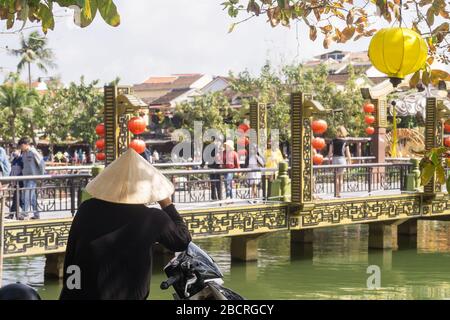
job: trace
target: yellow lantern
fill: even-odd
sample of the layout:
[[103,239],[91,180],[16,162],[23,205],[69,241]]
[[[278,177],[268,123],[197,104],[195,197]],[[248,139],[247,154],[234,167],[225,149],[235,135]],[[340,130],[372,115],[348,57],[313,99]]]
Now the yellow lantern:
[[373,37],[370,43],[368,53],[370,60],[376,69],[385,74],[389,77],[394,86],[397,86],[406,75],[416,72],[423,67],[426,61],[428,53],[428,48],[426,42],[420,35],[411,29],[396,27],[394,28],[385,28],[378,31]]

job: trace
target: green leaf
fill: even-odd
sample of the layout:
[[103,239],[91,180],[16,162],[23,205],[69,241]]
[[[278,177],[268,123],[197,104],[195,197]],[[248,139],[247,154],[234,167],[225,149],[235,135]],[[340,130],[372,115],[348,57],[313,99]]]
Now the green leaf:
[[443,154],[447,152],[447,148],[442,146],[440,147],[439,147],[431,149],[430,155],[431,154],[436,153],[439,157],[443,155]]
[[436,178],[437,182],[441,184],[445,183],[445,171],[442,165],[441,164],[436,167]]
[[431,153],[431,157],[430,158],[432,162],[435,167],[439,165],[440,161],[439,156],[436,151],[435,151]]
[[41,3],[39,7],[38,16],[42,23],[42,29],[44,33],[47,33],[48,29],[49,29],[53,30],[54,26],[54,20],[52,11],[46,5]]
[[89,26],[95,18],[98,8],[98,0],[89,0],[91,1],[86,0],[86,3],[89,3],[89,16],[86,8],[83,8],[81,12],[80,22],[80,26],[83,28]]
[[429,25],[433,25],[434,23],[434,17],[435,13],[433,7],[430,7],[427,12],[426,15],[426,21],[427,21]]
[[98,8],[100,12],[101,15],[105,21],[105,22],[114,27],[119,25],[120,23],[120,15],[118,14],[116,5],[111,1],[113,0],[98,0]]
[[427,69],[426,71],[423,72],[422,77],[422,82],[425,86],[429,86],[430,84],[430,74]]
[[420,178],[421,180],[421,185],[423,185],[424,186],[428,184],[434,176],[435,171],[435,167],[431,162],[430,164],[429,162],[425,164],[421,172]]
[[11,29],[13,26],[15,21],[15,17],[14,14],[8,14],[8,19],[6,25],[7,25],[7,29]]
[[411,78],[409,84],[410,88],[415,88],[417,85],[420,79],[420,70],[419,70],[414,73],[414,74]]

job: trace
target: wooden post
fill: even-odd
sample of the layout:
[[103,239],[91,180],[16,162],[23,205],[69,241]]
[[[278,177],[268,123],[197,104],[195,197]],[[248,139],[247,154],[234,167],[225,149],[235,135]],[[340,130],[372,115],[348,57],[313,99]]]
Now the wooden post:
[[[359,140],[359,142],[357,142],[356,147],[356,156],[358,157],[362,157],[362,144]],[[362,160],[358,160],[357,163],[360,164],[364,162]]]
[[[438,111],[437,100],[435,97],[428,97],[426,100],[426,110],[425,133],[425,151],[427,152],[436,147],[442,146],[443,138],[443,123],[441,119]],[[434,176],[429,183],[424,187],[424,193],[428,195],[433,195],[436,193],[441,192],[441,186],[436,180]]]
[[127,150],[129,143],[131,139],[131,135],[128,130],[127,125],[131,115],[136,112],[141,108],[147,106],[143,101],[131,95],[132,91],[131,87],[123,86],[104,86],[104,106],[105,144],[105,153],[106,157],[105,161],[105,165],[108,165]]
[[385,163],[386,137],[387,115],[387,99],[385,96],[370,100],[375,105],[376,115],[375,132],[372,139],[372,145],[371,143],[372,153],[376,157],[375,161],[377,163]]
[[[267,105],[265,104],[258,103],[254,101],[250,103],[250,124],[251,128],[255,130],[258,149],[259,147],[263,153],[266,149],[266,143],[268,139],[267,134]],[[261,149],[262,145],[264,147]]]
[[311,144],[312,138],[312,131],[311,127],[312,119],[311,115],[312,111],[304,107],[304,93],[291,93],[291,164],[292,168],[291,175],[291,201],[297,204],[304,205],[313,201],[313,190],[312,181],[313,177],[312,154],[312,148]]

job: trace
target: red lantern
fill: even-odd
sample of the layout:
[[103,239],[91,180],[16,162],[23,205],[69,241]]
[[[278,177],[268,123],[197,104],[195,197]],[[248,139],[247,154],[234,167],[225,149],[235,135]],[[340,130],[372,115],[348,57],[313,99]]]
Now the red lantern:
[[445,123],[444,125],[444,129],[445,133],[450,133],[450,123]]
[[246,156],[247,154],[247,150],[245,149],[242,149],[238,150],[238,155],[241,156]]
[[144,120],[140,117],[134,117],[130,119],[128,123],[128,128],[130,131],[131,132],[136,135],[140,134],[144,132],[146,128],[146,124]]
[[239,130],[245,133],[246,132],[250,129],[250,126],[248,124],[244,123],[243,123],[238,126],[238,130]]
[[450,137],[445,137],[444,141],[444,145],[447,147],[450,147]]
[[312,145],[315,149],[319,150],[322,150],[326,145],[325,140],[322,138],[317,137],[312,140]]
[[102,136],[104,136],[105,132],[105,128],[103,123],[97,125],[95,130],[97,135]]
[[105,141],[104,139],[100,139],[96,141],[96,148],[99,150],[103,150],[105,145]]
[[366,114],[365,119],[366,124],[370,124],[369,125],[374,123],[375,121],[375,117],[371,115],[367,115]]
[[367,135],[373,135],[375,131],[375,130],[374,128],[369,126],[370,127],[367,127],[365,131]]
[[136,152],[140,154],[144,152],[146,148],[146,145],[144,141],[139,139],[134,139],[130,142],[129,147],[135,150]]
[[323,134],[327,129],[327,125],[326,121],[322,120],[317,120],[313,121],[311,126],[314,133],[319,134]]
[[319,165],[323,163],[323,155],[319,154],[317,154],[313,156],[313,161],[314,165]]
[[374,104],[370,103],[365,103],[367,104],[364,104],[363,108],[364,112],[369,113],[373,113],[375,112],[375,108]]
[[96,158],[98,161],[102,161],[106,159],[106,157],[105,153],[101,152],[96,154]]
[[249,143],[249,138],[247,137],[240,137],[239,139],[238,137],[237,144],[240,146],[247,146]]

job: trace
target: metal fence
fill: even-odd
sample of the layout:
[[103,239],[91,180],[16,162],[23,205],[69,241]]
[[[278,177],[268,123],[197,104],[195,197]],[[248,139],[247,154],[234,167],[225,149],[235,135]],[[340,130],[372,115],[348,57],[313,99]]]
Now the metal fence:
[[199,169],[197,170],[164,170],[163,173],[171,180],[175,187],[175,191],[172,197],[172,201],[176,203],[192,203],[218,201],[228,199],[269,200],[270,189],[269,182],[277,171],[276,169]]
[[[277,200],[271,197],[272,181],[277,170],[273,169],[196,169],[184,170],[173,169],[161,171],[174,183],[175,191],[171,198],[174,203],[185,204],[204,203],[225,200],[229,198],[235,200]],[[77,174],[61,174],[38,176],[4,177],[0,179],[2,187],[1,192],[5,200],[6,214],[13,218],[32,217],[37,212],[75,214],[81,199],[81,193],[91,177],[90,173],[79,173]],[[406,176],[413,169],[410,164],[382,163],[378,164],[328,165],[314,166],[314,194],[319,195],[327,195],[331,198],[339,195],[339,188],[342,193],[353,193],[355,197],[375,191],[386,190],[403,190],[405,186]]]
[[353,192],[351,193],[363,192],[370,193],[374,191],[387,190],[400,190],[404,189],[407,175],[412,169],[412,164],[379,163],[380,164],[339,165],[332,165],[314,166],[314,194],[333,194],[336,198],[340,193]]
[[89,174],[74,174],[70,175],[54,175],[32,176],[8,177],[0,178],[1,188],[1,193],[5,201],[5,210],[9,218],[23,219],[25,217],[39,217],[39,212],[69,212],[73,215],[76,211],[81,200],[81,191],[87,183],[91,175]]

